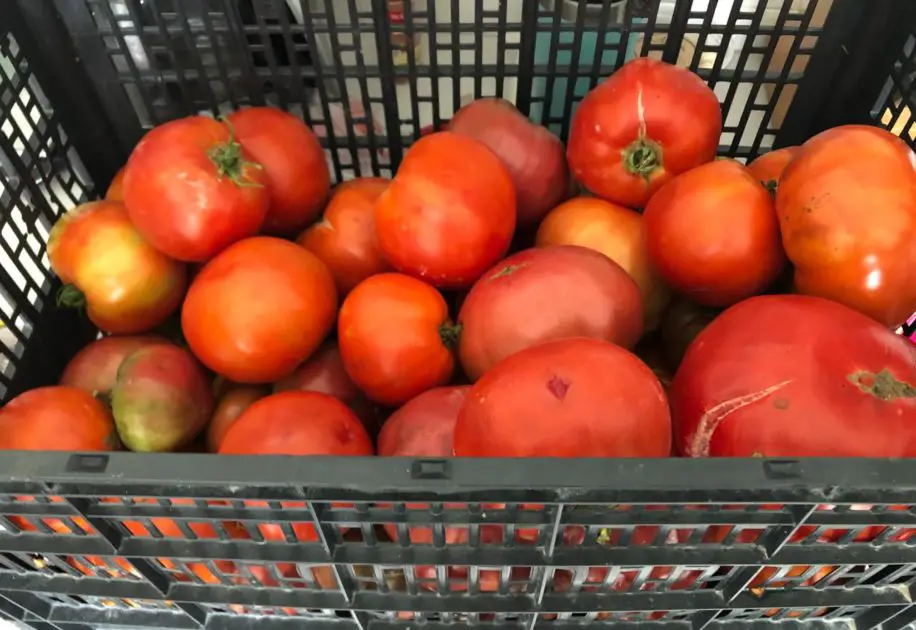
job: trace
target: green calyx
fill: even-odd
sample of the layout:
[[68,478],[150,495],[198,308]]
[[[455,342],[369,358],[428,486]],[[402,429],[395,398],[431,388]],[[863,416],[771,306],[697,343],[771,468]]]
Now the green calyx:
[[58,306],[67,308],[84,309],[87,304],[86,296],[75,286],[71,284],[66,284],[59,289],[56,296],[56,302]]
[[766,182],[763,182],[764,186],[772,196],[775,196],[777,189],[778,182],[774,179],[772,179]]
[[439,326],[439,334],[442,341],[445,346],[450,349],[454,349],[457,345],[460,339],[462,328],[462,324],[453,324],[451,321],[447,321]]
[[242,145],[236,140],[234,129],[229,120],[224,117],[220,120],[226,125],[230,133],[230,139],[226,142],[215,145],[208,150],[207,155],[216,168],[219,179],[226,177],[240,187],[262,187],[260,183],[247,180],[244,175],[245,167],[263,169],[262,165],[245,159],[242,152]]
[[662,149],[659,144],[643,137],[640,137],[623,150],[622,155],[625,167],[629,173],[640,176],[648,181],[652,173],[662,165]]

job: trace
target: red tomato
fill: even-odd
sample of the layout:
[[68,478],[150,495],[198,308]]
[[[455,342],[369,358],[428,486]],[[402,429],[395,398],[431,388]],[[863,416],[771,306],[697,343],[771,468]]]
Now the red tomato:
[[546,248],[529,249],[509,257],[487,272],[473,287],[462,305],[458,320],[460,326],[459,357],[467,375],[473,380],[478,379],[495,365],[512,354],[550,340],[572,337],[587,337],[606,340],[628,348],[635,346],[643,331],[642,299],[637,285],[621,267],[604,255],[584,247],[560,245]]
[[313,225],[300,235],[297,242],[313,253],[327,265],[334,276],[339,295],[344,296],[360,282],[372,275],[391,270],[379,251],[373,216],[376,200],[388,188],[389,181],[381,178],[360,178],[344,183],[337,187],[324,213],[323,220]]
[[105,337],[94,341],[79,351],[66,366],[60,380],[60,385],[75,387],[94,394],[109,395],[115,384],[118,371],[124,359],[135,351],[149,345],[169,343],[165,338],[152,335],[141,336]]
[[178,260],[194,262],[208,260],[232,243],[256,234],[264,221],[270,198],[267,173],[235,139],[226,125],[204,116],[193,116],[164,123],[147,133],[131,154],[124,177],[124,199],[131,219],[139,232],[157,249]]
[[722,127],[721,111],[717,97],[704,81],[689,70],[648,58],[640,58],[629,62],[585,96],[573,117],[568,143],[567,156],[574,177],[589,190],[604,199],[630,207],[643,207],[660,187],[673,177],[715,159]]
[[764,187],[750,175],[745,167],[731,160],[720,160],[697,168],[675,178],[655,195],[646,208],[644,215],[648,252],[653,263],[668,284],[694,301],[709,306],[727,306],[763,291],[777,278],[785,263],[773,201]]
[[645,315],[645,330],[650,331],[656,329],[671,293],[652,266],[646,248],[642,216],[633,210],[595,198],[578,197],[564,203],[554,209],[544,218],[537,232],[536,245],[540,247],[555,245],[578,245],[600,252],[621,266],[636,282],[642,292]]
[[535,226],[555,206],[566,198],[569,188],[569,177],[562,141],[543,126],[534,124],[511,103],[500,98],[480,98],[464,106],[458,111],[449,124],[450,130],[482,142],[501,160],[512,178],[517,196],[519,226]]
[[85,306],[90,320],[106,333],[125,334],[145,332],[164,322],[180,306],[187,283],[187,266],[162,254],[145,241],[131,223],[124,205],[119,202],[99,201],[81,205],[62,216],[51,230],[48,242],[48,255],[52,268],[66,285],[58,297],[60,303],[70,306]]
[[456,288],[468,286],[501,258],[509,248],[516,222],[516,195],[510,175],[499,159],[484,145],[470,138],[451,132],[438,132],[420,139],[407,153],[392,183],[378,200],[374,216],[380,250],[388,262],[400,271],[423,279],[437,286]]
[[890,327],[901,325],[916,309],[916,194],[916,156],[902,140],[883,130],[870,127],[848,126],[832,129],[808,140],[785,172],[777,191],[777,208],[785,249],[795,268],[795,282],[798,292],[828,298],[860,311]]
[[125,167],[121,167],[117,172],[111,181],[105,195],[105,200],[110,201],[124,201],[123,190],[123,183],[125,171]]
[[264,232],[276,234],[290,234],[301,230],[319,215],[327,199],[330,188],[330,175],[324,151],[311,129],[299,118],[287,112],[271,107],[251,107],[234,113],[227,118],[239,142],[254,161],[262,165],[269,185],[270,203],[263,225]]
[[331,396],[313,392],[284,392],[271,395],[255,403],[246,409],[226,433],[219,450],[219,454],[249,455],[262,454],[285,455],[373,455],[372,443],[359,420],[344,404]]
[[576,338],[548,342],[514,354],[489,371],[472,388],[459,414],[454,436],[455,456],[498,457],[666,457],[670,452],[671,426],[665,394],[653,372],[636,357],[622,348],[601,340]]
[[686,354],[670,390],[676,438],[681,454],[692,456],[839,457],[916,457],[916,347],[870,319],[835,302],[807,296],[790,295],[754,297],[725,311],[700,333]]
[[219,448],[226,433],[246,409],[259,400],[270,394],[267,388],[254,386],[238,386],[229,390],[219,401],[214,412],[207,430],[207,445],[210,452],[218,452]]
[[443,297],[432,287],[417,279],[400,274],[388,273],[370,277],[355,288],[346,298],[340,310],[338,322],[338,339],[341,355],[347,372],[356,384],[371,400],[384,405],[398,405],[431,388],[448,383],[454,368],[454,358],[450,349],[458,333],[448,317],[448,307]]
[[766,187],[771,191],[775,190],[786,168],[799,151],[799,147],[793,146],[771,151],[762,155],[750,163],[747,167],[751,174]]
[[75,451],[105,451],[117,448],[118,442],[113,419],[109,410],[89,393],[75,387],[63,386],[37,388],[19,395],[0,409],[0,450],[52,450]]
[[345,403],[362,421],[368,432],[373,436],[377,434],[381,416],[376,410],[373,404],[369,402],[347,373],[343,363],[338,345],[333,341],[327,341],[304,363],[288,376],[275,383],[273,390],[275,394],[284,391],[312,391],[330,395]]
[[302,247],[276,238],[258,237],[242,241],[228,248],[209,263],[192,282],[182,309],[182,327],[186,340],[197,357],[212,370],[238,383],[267,383],[288,375],[314,352],[333,325],[336,311],[337,299],[332,276],[323,263]]

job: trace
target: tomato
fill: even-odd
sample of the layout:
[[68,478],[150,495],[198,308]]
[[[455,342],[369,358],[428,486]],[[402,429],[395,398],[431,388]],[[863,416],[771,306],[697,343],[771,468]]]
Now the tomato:
[[454,360],[451,349],[458,331],[449,319],[446,301],[434,288],[419,280],[402,274],[388,273],[370,277],[355,288],[343,302],[338,318],[338,342],[345,369],[356,384],[371,400],[384,405],[396,406],[431,388],[447,383],[453,374]]
[[218,452],[221,443],[226,433],[244,411],[253,404],[271,393],[267,388],[255,386],[237,386],[230,389],[219,401],[214,412],[207,430],[207,445],[210,452]]
[[637,282],[643,297],[645,316],[645,329],[649,331],[657,329],[663,311],[670,298],[670,292],[651,264],[646,248],[642,218],[640,214],[625,207],[595,198],[578,197],[559,205],[546,216],[538,229],[536,241],[538,247],[554,245],[579,245],[602,253],[621,266]]
[[606,340],[628,348],[635,346],[643,331],[642,299],[637,285],[620,266],[602,254],[583,247],[563,245],[524,251],[509,257],[490,270],[474,285],[463,304],[458,319],[461,330],[459,356],[466,373],[473,380],[478,379],[495,365],[516,352],[550,340],[572,337],[587,337]]
[[130,156],[124,177],[124,198],[131,220],[143,237],[159,250],[175,259],[192,262],[206,261],[234,242],[256,234],[264,221],[270,199],[267,173],[234,138],[229,127],[208,117],[194,116],[168,122],[149,131],[138,144]]
[[916,347],[869,318],[837,303],[815,297],[792,295],[755,297],[728,309],[699,334],[688,350],[672,384],[670,398],[678,448],[682,454],[692,456],[837,457],[908,457],[916,455]]
[[360,282],[372,275],[389,271],[390,267],[384,260],[378,247],[373,216],[376,201],[388,186],[389,181],[381,178],[360,178],[344,183],[337,187],[324,213],[323,219],[309,228],[298,237],[297,242],[313,253],[327,265],[334,277],[339,295],[344,296]]
[[663,352],[666,366],[673,371],[677,370],[688,348],[698,334],[708,326],[720,312],[719,310],[701,306],[688,301],[682,298],[678,298],[673,301],[665,312],[660,331]]
[[[383,456],[429,456],[448,457],[452,455],[452,436],[459,409],[464,402],[470,386],[452,386],[431,389],[410,400],[388,418],[379,435],[378,444],[378,455]],[[397,536],[391,536],[394,541]]]
[[380,250],[387,261],[399,271],[421,278],[438,287],[461,288],[471,284],[505,254],[511,241],[516,221],[516,196],[511,177],[499,159],[484,145],[470,138],[451,132],[438,132],[422,138],[410,148],[389,187],[378,199],[374,216]]
[[311,391],[328,394],[345,403],[360,419],[371,436],[375,436],[378,432],[381,415],[355,384],[345,370],[338,345],[333,341],[327,341],[304,363],[291,374],[275,383],[273,389],[274,393],[285,391]]
[[750,163],[747,167],[751,174],[769,190],[774,193],[777,186],[786,168],[799,151],[799,147],[793,146],[768,152],[760,156]]
[[115,385],[119,368],[126,357],[139,349],[149,345],[168,344],[166,339],[152,335],[141,336],[105,337],[92,342],[77,353],[64,369],[59,384],[78,388],[93,394],[108,396]]
[[653,372],[635,356],[616,345],[596,339],[574,338],[548,342],[514,354],[489,371],[473,386],[459,415],[454,434],[455,456],[498,457],[665,457],[670,453],[671,426],[665,394]]
[[344,404],[331,396],[314,392],[291,391],[271,395],[256,402],[244,411],[226,433],[219,450],[220,454],[248,455],[261,454],[286,455],[373,455],[372,442],[359,420]]
[[117,449],[118,442],[113,419],[108,409],[90,394],[74,387],[64,386],[50,386],[37,388],[19,395],[0,409],[0,450],[106,451]]
[[589,190],[601,198],[630,207],[643,207],[670,178],[715,159],[721,132],[722,120],[718,98],[705,82],[689,70],[648,58],[640,58],[629,62],[585,96],[572,119],[566,154],[574,177]]
[[124,202],[123,189],[123,183],[125,171],[125,167],[121,167],[117,172],[111,181],[105,195],[105,200]]
[[160,324],[179,308],[187,283],[187,267],[163,255],[148,244],[131,224],[124,206],[119,202],[100,201],[84,204],[68,212],[56,222],[49,235],[48,254],[52,268],[66,285],[58,296],[59,302],[68,306],[85,306],[90,320],[101,329],[109,333],[126,334],[145,332]]
[[267,383],[287,376],[315,351],[334,324],[337,300],[332,276],[322,262],[299,245],[271,237],[255,237],[235,244],[214,258],[193,280],[182,309],[182,330],[193,352],[203,363],[216,372],[238,383]]
[[517,196],[518,215],[517,222],[520,227],[534,226],[555,206],[565,198],[569,189],[569,176],[562,141],[545,127],[534,124],[516,109],[512,103],[500,98],[480,98],[464,106],[458,111],[449,124],[450,130],[482,142],[500,159],[511,176]]
[[324,151],[312,130],[299,118],[285,111],[270,107],[250,107],[231,114],[227,119],[238,141],[253,160],[262,166],[267,178],[270,201],[263,227],[264,232],[283,235],[297,232],[313,221],[320,213],[327,199],[330,188],[330,175]]
[[784,174],[777,191],[777,208],[785,249],[795,268],[795,284],[798,292],[832,299],[864,313],[890,327],[901,325],[916,309],[916,185],[916,156],[902,140],[882,129],[847,125],[824,132],[805,143]]
[[695,302],[709,306],[727,306],[765,290],[773,283],[785,265],[785,255],[780,242],[779,227],[771,195],[741,164],[728,160],[721,160],[701,166],[670,181],[650,201],[643,216],[649,256],[662,277],[669,285]]

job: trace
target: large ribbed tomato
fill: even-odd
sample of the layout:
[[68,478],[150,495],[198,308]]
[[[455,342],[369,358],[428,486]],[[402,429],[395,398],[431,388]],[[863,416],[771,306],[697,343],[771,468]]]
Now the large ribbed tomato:
[[272,237],[254,237],[232,245],[207,264],[192,282],[182,309],[182,330],[194,354],[210,369],[238,383],[267,383],[285,377],[314,352],[332,327],[336,313],[337,299],[332,276],[323,263],[305,249],[293,243]]
[[132,152],[124,173],[123,192],[125,205],[136,228],[155,248],[176,259],[191,262],[206,261],[232,243],[257,233],[265,219],[270,199],[267,173],[236,140],[227,125],[205,116],[193,116],[168,122],[149,131]]
[[775,280],[786,263],[772,197],[744,166],[732,160],[720,160],[696,168],[673,179],[659,190],[646,207],[643,218],[649,256],[654,266],[669,285],[695,302],[710,306],[727,306],[763,291]]
[[454,132],[440,132],[424,137],[410,148],[389,187],[378,200],[374,215],[379,246],[386,260],[399,271],[421,278],[435,286],[456,288],[468,286],[501,258],[508,249],[516,223],[516,195],[511,177],[500,159],[480,142]]
[[826,131],[806,142],[784,173],[777,189],[777,208],[785,251],[795,267],[795,285],[800,292],[832,299],[862,312],[890,327],[901,325],[916,309],[916,156],[902,140],[881,129],[861,126],[845,126]]
[[715,158],[722,126],[720,106],[715,93],[695,74],[686,69],[648,58],[639,58],[628,63],[589,93],[582,101],[573,118],[568,143],[567,156],[574,177],[589,190],[602,198],[631,207],[643,207],[654,193],[669,179]]
[[916,457],[916,346],[858,312],[831,301],[809,295],[757,296],[728,309],[699,334],[688,350],[669,391],[678,449],[687,456],[839,457]]

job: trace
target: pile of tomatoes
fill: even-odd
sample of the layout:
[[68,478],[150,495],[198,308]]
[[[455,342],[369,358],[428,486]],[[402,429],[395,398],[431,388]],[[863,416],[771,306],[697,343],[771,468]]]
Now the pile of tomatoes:
[[768,153],[749,165],[715,157],[723,124],[719,102],[706,83],[685,69],[644,58],[629,63],[587,95],[574,114],[568,146],[500,99],[480,99],[463,107],[444,130],[424,136],[409,149],[393,180],[360,177],[332,188],[324,152],[310,129],[296,117],[272,108],[249,108],[218,121],[201,115],[165,123],[144,136],[102,200],[82,205],[59,219],[48,240],[50,263],[64,284],[60,303],[81,307],[104,334],[70,361],[58,385],[27,392],[0,409],[0,449],[202,451],[228,454],[465,456],[470,457],[916,456],[916,347],[893,332],[916,308],[916,156],[901,140],[878,128],[841,127],[820,134],[803,145]]

